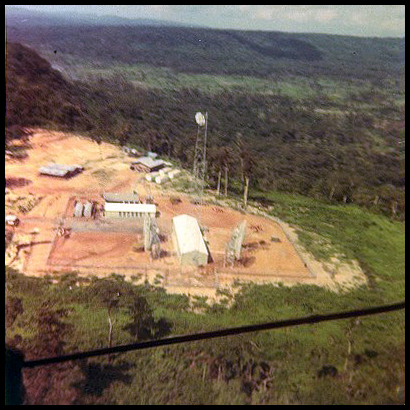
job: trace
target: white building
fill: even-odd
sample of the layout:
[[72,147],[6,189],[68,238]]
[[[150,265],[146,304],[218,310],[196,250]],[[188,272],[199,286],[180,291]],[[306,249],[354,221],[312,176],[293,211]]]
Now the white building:
[[104,213],[106,218],[139,218],[148,215],[155,218],[156,212],[156,204],[130,203],[122,203],[114,202],[116,203],[106,202],[104,206]]
[[84,169],[81,165],[75,164],[71,165],[67,165],[52,163],[48,164],[39,168],[39,173],[43,175],[51,176],[56,177],[69,178],[75,175],[80,172]]
[[208,263],[209,253],[202,235],[198,222],[194,217],[185,214],[176,216],[172,219],[173,223],[172,228],[172,238],[181,264],[196,265],[205,265]]

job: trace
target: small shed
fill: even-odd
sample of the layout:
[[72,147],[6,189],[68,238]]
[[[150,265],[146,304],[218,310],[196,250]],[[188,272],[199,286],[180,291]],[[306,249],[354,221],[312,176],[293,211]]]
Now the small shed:
[[67,165],[52,163],[48,164],[39,168],[39,173],[43,175],[51,176],[56,177],[69,178],[75,175],[83,170],[82,166],[77,164]]
[[175,248],[181,264],[188,265],[205,265],[208,263],[209,253],[202,235],[198,222],[194,217],[185,214],[176,216],[172,220],[173,223],[172,228],[172,236]]
[[74,210],[74,217],[82,217],[83,215],[83,210],[84,206],[81,202],[77,202],[75,205]]
[[158,159],[154,159],[150,157],[142,157],[132,163],[130,167],[132,171],[133,170],[140,172],[152,172],[157,171],[165,167],[165,164],[163,160]]
[[93,203],[91,202],[87,202],[84,204],[83,213],[84,217],[90,218],[92,216],[93,212]]

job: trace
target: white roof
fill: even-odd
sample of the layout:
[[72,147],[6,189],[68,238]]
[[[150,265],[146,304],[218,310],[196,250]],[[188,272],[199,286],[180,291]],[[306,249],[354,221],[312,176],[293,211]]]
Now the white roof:
[[130,203],[132,204],[124,203],[105,203],[104,207],[105,211],[116,212],[128,212],[151,213],[156,213],[156,205],[154,204],[136,204]]
[[163,160],[157,160],[150,157],[141,157],[132,163],[135,164],[142,164],[148,167],[149,168],[154,168],[160,166],[165,165]]
[[106,192],[102,195],[104,199],[104,200],[108,202],[137,202],[139,198],[138,194],[134,193],[128,194],[130,193],[114,193]]
[[179,248],[181,254],[197,251],[209,255],[197,220],[193,217],[185,214],[176,216],[172,219],[175,232]]
[[82,170],[83,168],[82,166],[77,164],[67,165],[61,164],[51,163],[41,167],[40,166],[39,171],[40,173],[53,175],[58,176],[63,176],[70,172],[73,172],[77,170]]

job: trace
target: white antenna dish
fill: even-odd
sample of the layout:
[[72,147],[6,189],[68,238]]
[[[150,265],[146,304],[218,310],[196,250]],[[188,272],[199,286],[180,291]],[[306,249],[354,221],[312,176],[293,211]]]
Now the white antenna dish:
[[195,116],[195,119],[198,125],[201,126],[205,125],[205,118],[203,114],[199,112],[197,112]]

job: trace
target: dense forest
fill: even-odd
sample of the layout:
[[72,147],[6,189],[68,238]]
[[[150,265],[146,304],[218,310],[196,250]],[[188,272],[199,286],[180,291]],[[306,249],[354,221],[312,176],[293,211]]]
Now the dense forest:
[[[219,172],[229,170],[232,192],[236,191],[247,172],[251,189],[278,190],[306,195],[339,203],[355,203],[387,214],[395,218],[404,218],[405,157],[404,152],[404,104],[399,102],[395,93],[367,82],[354,83],[346,90],[342,84],[316,79],[309,80],[307,92],[300,96],[293,96],[279,87],[268,92],[250,92],[244,87],[206,91],[196,87],[183,87],[176,89],[138,87],[124,74],[114,73],[107,77],[96,76],[88,81],[68,80],[33,50],[16,43],[8,43],[7,68],[7,117],[8,135],[15,135],[14,129],[19,126],[40,126],[57,127],[85,133],[97,140],[105,140],[154,150],[163,155],[179,160],[182,166],[191,167],[196,134],[195,113],[200,110],[209,112],[208,181],[211,187],[215,187]],[[297,90],[298,82],[291,85]]]
[[392,38],[369,38],[316,34],[301,34],[270,31],[249,31],[163,26],[165,27],[115,25],[97,26],[86,24],[73,26],[36,24],[29,19],[23,25],[10,20],[7,27],[8,41],[19,42],[33,47],[54,62],[61,66],[74,65],[91,66],[96,68],[119,65],[148,65],[154,67],[167,67],[177,72],[221,75],[225,74],[281,78],[292,75],[314,78],[325,76],[340,79],[371,81],[375,85],[385,85],[397,69],[404,78],[405,40]]

